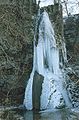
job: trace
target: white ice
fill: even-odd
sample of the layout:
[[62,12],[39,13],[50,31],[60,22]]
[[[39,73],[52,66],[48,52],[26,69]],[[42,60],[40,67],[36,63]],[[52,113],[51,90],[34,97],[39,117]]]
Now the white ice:
[[64,102],[65,96],[61,103],[60,100],[65,94],[67,98],[67,94],[65,91],[63,94],[63,90],[64,92],[62,85],[63,87],[63,77],[60,69],[59,68],[59,50],[56,45],[55,35],[54,30],[54,25],[52,28],[52,25],[49,19],[48,13],[44,11],[42,14],[42,20],[40,21],[39,30],[39,37],[37,46],[36,47],[34,42],[34,54],[33,65],[33,69],[27,84],[25,93],[24,104],[27,110],[32,110],[33,107],[32,102],[32,88],[34,72],[36,71],[43,76],[44,76],[44,81],[42,85],[42,93],[40,97],[41,104],[40,107],[41,110],[44,109],[57,108],[55,107],[61,106],[65,104]]

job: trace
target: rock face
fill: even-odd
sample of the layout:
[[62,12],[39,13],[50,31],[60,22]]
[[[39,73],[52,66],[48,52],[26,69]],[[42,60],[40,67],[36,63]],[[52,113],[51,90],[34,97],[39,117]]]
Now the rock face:
[[78,41],[79,35],[79,31],[78,33],[79,29],[79,14],[71,16],[69,16],[69,17],[65,19],[64,28],[64,38],[65,36],[67,50],[68,62],[67,67],[68,65],[67,72],[67,76],[68,74],[67,80],[68,78],[68,82],[67,85],[68,83],[67,89],[69,94],[70,100],[71,100],[74,107],[75,107],[79,106],[79,39]]
[[[79,61],[78,63],[79,59],[79,53],[78,55],[79,51],[79,38],[78,40],[79,36],[79,31],[78,33],[79,29],[79,14],[71,16],[69,16],[69,17],[65,19],[64,26],[64,35],[66,42],[67,51],[68,55],[68,59],[69,63],[75,65],[75,66],[79,65]],[[74,65],[73,68],[75,69]]]
[[32,91],[33,92],[32,95],[33,101],[32,99],[33,103],[33,109],[36,110],[40,110],[40,98],[42,90],[42,85],[44,78],[44,77],[36,72],[35,72],[33,80],[33,84]]
[[[36,14],[36,7],[35,0],[13,0],[1,0],[0,3],[0,98],[3,98],[1,99],[0,100],[0,105],[12,105],[24,103],[23,102],[24,93],[28,78],[32,69],[33,47],[34,29],[34,14]],[[62,22],[59,21],[62,21],[62,17],[59,16],[62,16],[61,10],[58,12],[59,7],[57,3],[56,7],[50,6],[46,8],[50,16],[52,22],[52,18],[54,23],[56,23],[56,28],[57,30],[57,26]],[[61,35],[62,31],[62,29],[61,29],[59,34]],[[57,8],[57,12],[55,11]],[[57,18],[59,17],[60,19]],[[58,27],[61,28],[63,27]],[[57,33],[58,35],[58,32]]]
[[26,80],[28,77],[31,71],[32,65],[32,54],[33,48],[32,50],[33,32],[33,19],[34,11],[33,6],[35,7],[32,2],[33,7],[32,5],[31,7],[29,1],[25,1],[24,4],[22,0],[1,0],[0,3],[0,88],[1,86],[0,93],[0,98],[3,98],[1,99],[0,100],[0,104],[16,104],[24,102],[22,101],[24,92],[24,88],[26,84]]

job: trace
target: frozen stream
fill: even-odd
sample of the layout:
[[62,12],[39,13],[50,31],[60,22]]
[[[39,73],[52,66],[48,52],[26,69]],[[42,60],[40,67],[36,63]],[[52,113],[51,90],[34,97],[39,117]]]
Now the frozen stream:
[[[54,24],[53,27],[50,21],[49,17],[46,11],[42,12],[38,11],[38,15],[36,21],[36,25],[34,37],[34,52],[33,67],[32,72],[28,81],[28,83],[26,87],[24,101],[24,106],[25,106],[27,110],[31,110],[37,106],[34,106],[33,104],[33,100],[36,95],[40,92],[41,93],[38,101],[38,96],[35,100],[38,105],[38,103],[40,100],[40,110],[47,109],[59,108],[63,108],[65,106],[71,107],[70,101],[69,101],[67,93],[65,87],[63,87],[65,81],[64,76],[64,75],[59,67],[60,62],[59,61],[59,48],[57,47],[57,43],[55,37],[54,28]],[[42,84],[40,85],[40,81],[38,84],[38,77],[36,80],[34,79],[35,73],[36,71],[39,77],[41,75],[43,77]],[[42,88],[41,91],[40,91],[39,85]],[[36,88],[37,86],[37,88],[34,94],[34,90]],[[35,82],[35,87],[34,85],[33,82]],[[38,89],[38,93],[36,92]],[[34,96],[31,95],[35,94],[34,95]],[[34,87],[33,89],[33,85]]]
[[1,109],[0,112],[0,120],[79,120],[79,110],[78,109],[73,111],[73,110],[66,108],[62,108],[64,109],[58,109],[60,110],[55,109],[57,110],[53,110],[41,111],[43,112],[39,111],[28,111],[21,109],[9,110],[5,110],[4,113]]
[[64,109],[53,111],[41,112],[37,112],[29,111],[24,113],[24,120],[79,120],[79,112],[77,113],[73,112],[69,109],[63,108]]

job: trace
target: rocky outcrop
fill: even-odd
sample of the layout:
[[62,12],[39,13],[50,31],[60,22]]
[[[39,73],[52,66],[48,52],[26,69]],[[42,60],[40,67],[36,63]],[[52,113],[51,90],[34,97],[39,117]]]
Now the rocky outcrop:
[[79,106],[79,39],[78,41],[79,35],[79,14],[75,15],[72,15],[71,17],[71,15],[67,18],[65,18],[64,27],[64,35],[66,43],[67,53],[68,61],[67,66],[68,68],[67,67],[67,72],[68,78],[67,76],[68,82],[67,88],[69,95],[70,99],[74,107],[75,107]]
[[67,68],[66,70],[67,74],[66,78],[67,86],[66,86],[68,93],[69,97],[73,107],[79,107],[79,78],[76,74],[71,68]]

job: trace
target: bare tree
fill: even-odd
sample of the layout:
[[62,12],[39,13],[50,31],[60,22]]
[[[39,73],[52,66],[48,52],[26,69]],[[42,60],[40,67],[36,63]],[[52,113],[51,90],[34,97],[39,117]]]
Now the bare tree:
[[62,0],[61,2],[63,7],[63,11],[64,15],[70,16],[68,15],[72,14],[70,15],[74,14],[78,14],[79,12],[78,13],[79,9],[79,1],[77,0],[71,1],[73,0]]

